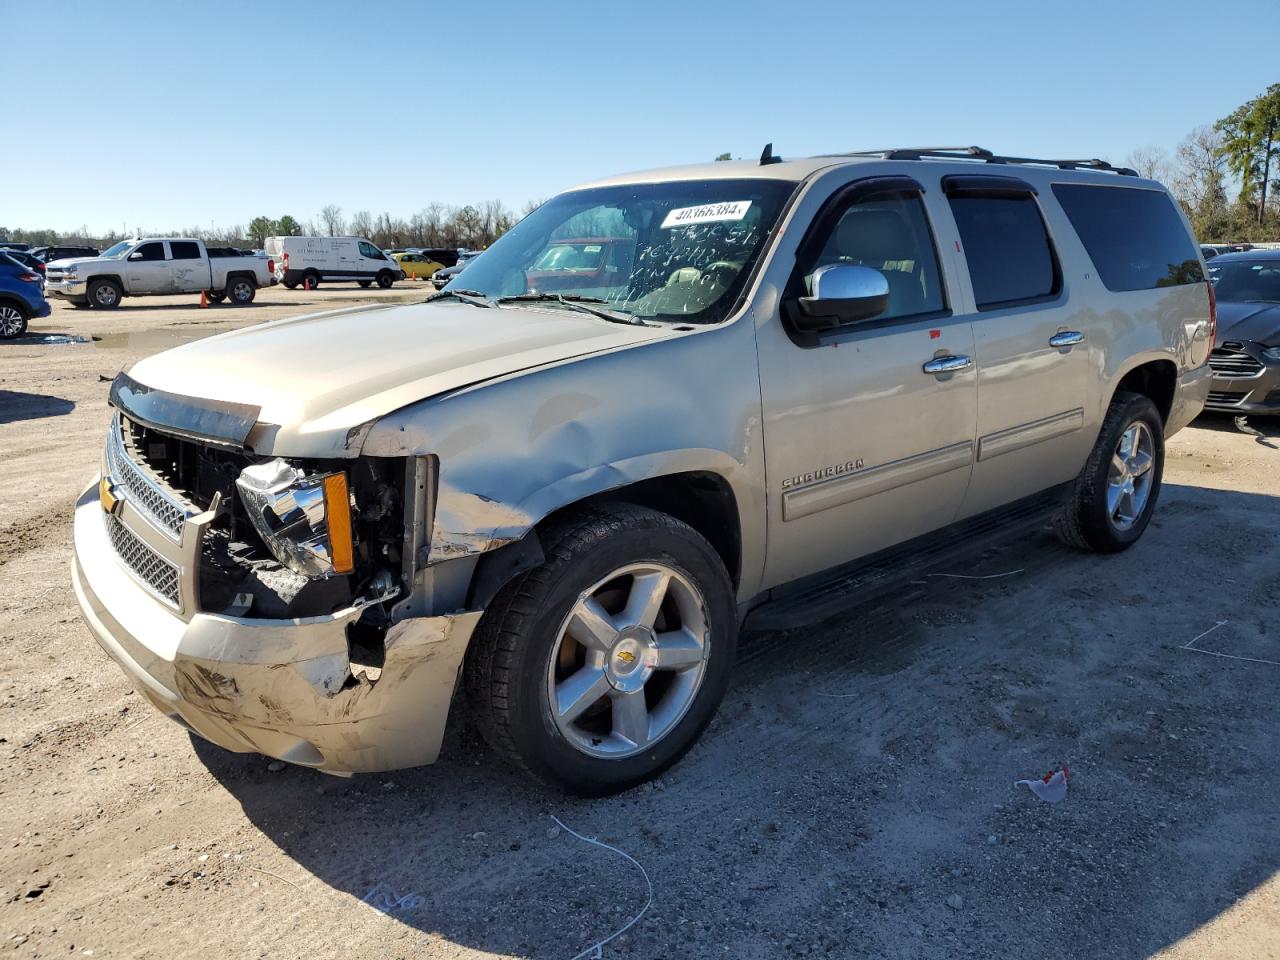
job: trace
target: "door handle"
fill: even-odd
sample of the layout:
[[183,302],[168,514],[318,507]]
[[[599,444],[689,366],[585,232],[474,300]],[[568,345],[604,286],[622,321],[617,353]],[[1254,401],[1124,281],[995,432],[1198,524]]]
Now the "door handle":
[[1082,332],[1074,331],[1064,331],[1056,334],[1049,338],[1048,343],[1051,347],[1057,348],[1073,346],[1084,342],[1086,338]]
[[934,375],[951,373],[966,369],[973,365],[970,357],[959,355],[950,355],[933,359],[923,364],[922,369],[924,373]]

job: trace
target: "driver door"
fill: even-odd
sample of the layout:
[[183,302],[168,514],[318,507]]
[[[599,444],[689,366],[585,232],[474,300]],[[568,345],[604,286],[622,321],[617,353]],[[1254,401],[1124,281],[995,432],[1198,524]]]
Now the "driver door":
[[166,243],[162,241],[151,241],[142,244],[129,254],[126,261],[126,272],[128,292],[136,294],[160,293],[171,292],[174,288],[172,266],[166,256]]
[[[795,270],[782,298],[783,308],[757,324],[768,491],[768,550],[763,587],[773,587],[812,575],[945,526],[955,520],[969,483],[974,453],[977,403],[972,322],[952,315],[949,306],[956,295],[947,289],[921,186],[908,178],[894,177],[846,184],[821,208],[797,253]],[[815,334],[801,334],[785,315],[789,301],[809,294],[808,282],[816,268],[830,264],[867,265],[885,274],[891,292],[888,308],[877,317]],[[925,367],[939,358],[952,358],[960,370],[930,373]]]

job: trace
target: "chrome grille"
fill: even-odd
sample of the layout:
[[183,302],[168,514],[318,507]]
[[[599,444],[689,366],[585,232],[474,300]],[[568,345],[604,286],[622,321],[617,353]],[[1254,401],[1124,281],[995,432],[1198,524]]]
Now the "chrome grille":
[[1239,349],[1233,349],[1225,345],[1212,351],[1209,358],[1209,364],[1216,376],[1223,378],[1250,378],[1259,376],[1263,370],[1263,364],[1257,359]]
[[124,448],[121,432],[123,426],[117,418],[110,429],[107,447],[108,469],[112,480],[121,487],[126,497],[132,505],[154,522],[175,540],[179,539],[184,521],[192,513],[183,504],[135,465]]
[[180,569],[158,554],[137,536],[129,530],[113,515],[107,514],[105,518],[108,536],[116,552],[127,569],[143,584],[162,600],[180,610]]
[[1210,391],[1207,398],[1207,403],[1222,406],[1233,406],[1238,405],[1249,395],[1244,392],[1216,391]]

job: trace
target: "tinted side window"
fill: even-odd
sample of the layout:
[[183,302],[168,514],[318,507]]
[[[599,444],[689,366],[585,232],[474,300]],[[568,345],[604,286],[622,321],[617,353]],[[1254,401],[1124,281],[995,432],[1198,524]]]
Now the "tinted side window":
[[360,242],[359,246],[360,252],[365,257],[376,259],[384,259],[383,254],[371,244],[364,242]]
[[143,261],[162,261],[165,259],[163,243],[159,242],[144,243],[136,249],[130,256],[131,259]]
[[199,247],[197,243],[190,241],[170,241],[171,259],[177,260],[200,259],[200,254]]
[[971,277],[975,299],[980,310],[1047,298],[1056,294],[1060,287],[1057,264],[1037,202],[1032,195],[1019,196],[954,196],[949,200],[957,225]]
[[1204,278],[1195,246],[1171,199],[1163,191],[1125,187],[1055,184],[1053,191],[1083,243],[1102,282],[1110,291],[1127,291],[1201,282]]
[[820,267],[833,264],[845,264],[869,266],[883,273],[889,283],[890,299],[888,309],[874,319],[889,319],[941,311],[946,307],[937,256],[922,201],[918,195],[880,196],[851,204],[840,216],[814,260],[802,266],[806,289],[811,291],[811,275]]

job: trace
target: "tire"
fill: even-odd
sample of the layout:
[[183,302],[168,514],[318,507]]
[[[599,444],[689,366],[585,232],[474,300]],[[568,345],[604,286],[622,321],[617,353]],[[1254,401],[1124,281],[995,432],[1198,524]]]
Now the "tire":
[[94,308],[107,309],[114,309],[118,307],[123,296],[123,292],[120,286],[116,281],[109,279],[96,279],[89,284],[87,292],[89,301]]
[[314,271],[308,271],[304,276],[302,284],[304,290],[313,290],[318,287],[320,280],[318,273]]
[[68,301],[74,309],[87,309],[91,306],[86,296],[79,298],[68,298]]
[[[573,511],[540,532],[546,562],[503,587],[481,620],[464,668],[464,684],[476,719],[487,740],[504,758],[538,778],[581,796],[602,796],[625,790],[660,774],[689,749],[712,718],[725,692],[736,651],[737,616],[732,584],[719,556],[706,540],[687,525],[667,515],[641,507],[623,504]],[[568,635],[591,636],[572,615],[583,607],[584,592],[611,618],[600,621],[593,648]],[[656,615],[648,616],[652,629],[636,625],[647,619],[626,613],[666,571]],[[554,692],[579,676],[586,695],[577,697],[575,711],[553,710]],[[650,658],[666,654],[673,666],[664,670]]]
[[287,289],[296,289],[298,285],[296,282],[285,282],[284,285]]
[[1151,518],[1160,492],[1164,460],[1163,420],[1151,399],[1141,394],[1118,392],[1110,404],[1095,445],[1081,473],[1072,484],[1062,508],[1054,521],[1055,532],[1061,541],[1070,546],[1101,553],[1115,553],[1125,550],[1140,538]]
[[358,285],[362,288],[369,288],[372,284],[373,281],[367,280],[359,280]]
[[214,303],[220,303],[225,299],[227,295],[225,291],[206,291],[206,295],[209,302]]
[[253,302],[256,296],[256,283],[251,279],[242,276],[233,278],[228,281],[226,294],[231,304],[239,306],[247,305]]
[[0,301],[0,339],[14,339],[23,335],[27,331],[29,317],[27,309],[19,303],[10,301]]
[[394,276],[388,271],[383,270],[376,276],[376,282],[381,289],[388,289],[392,287],[395,281]]

